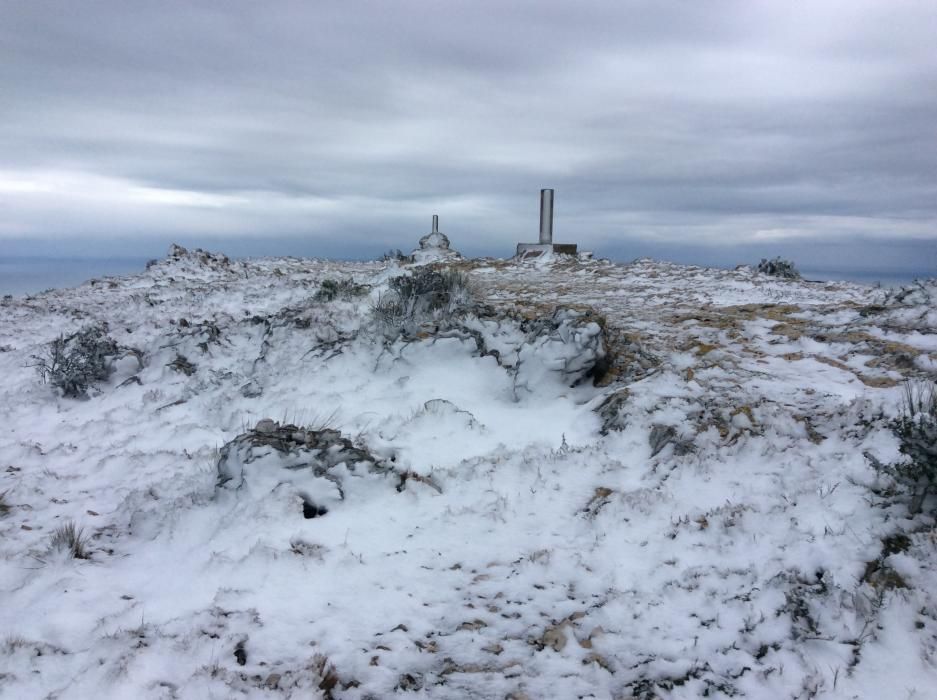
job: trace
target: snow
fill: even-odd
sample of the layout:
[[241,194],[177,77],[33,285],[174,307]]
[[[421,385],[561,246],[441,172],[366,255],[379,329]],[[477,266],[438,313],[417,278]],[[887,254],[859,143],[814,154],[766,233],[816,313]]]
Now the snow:
[[[474,285],[475,300],[455,322],[430,318],[415,335],[387,336],[373,318],[372,307],[411,265],[278,258],[232,261],[219,255],[177,249],[142,273],[0,303],[0,422],[0,492],[9,511],[0,514],[0,698],[105,698],[662,697],[842,698],[933,697],[937,682],[937,529],[926,514],[913,519],[866,454],[886,464],[902,458],[887,419],[895,413],[903,378],[934,376],[937,308],[927,282],[904,295],[847,283],[820,284],[643,260],[628,265],[559,256],[528,261],[450,260]],[[31,367],[55,337],[104,321],[117,344],[143,352],[144,366],[125,356],[84,401],[61,397]],[[52,532],[69,520],[85,530],[89,558],[79,560],[50,546]],[[323,280],[351,279],[368,291],[326,302],[314,297]],[[909,537],[905,550],[888,552],[883,540],[899,532]]]

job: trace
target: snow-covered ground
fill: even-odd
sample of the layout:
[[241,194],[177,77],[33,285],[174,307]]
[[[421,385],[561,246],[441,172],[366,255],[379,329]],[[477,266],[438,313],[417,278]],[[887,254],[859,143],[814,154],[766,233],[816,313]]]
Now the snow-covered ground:
[[[286,258],[239,261],[179,249],[142,273],[0,302],[0,696],[12,698],[631,698],[937,698],[937,530],[930,516],[907,517],[907,503],[872,465],[902,459],[887,420],[896,414],[903,378],[937,376],[937,284],[898,293],[843,283],[818,284],[656,262],[452,260],[450,267],[468,276],[472,296],[402,332],[374,311],[392,297],[393,279],[422,268],[394,263],[342,263]],[[103,322],[119,347],[112,374],[77,400],[40,381],[35,366],[54,339]],[[68,521],[84,530],[86,557],[77,559],[53,540]],[[326,279],[365,285],[351,294],[317,295]]]

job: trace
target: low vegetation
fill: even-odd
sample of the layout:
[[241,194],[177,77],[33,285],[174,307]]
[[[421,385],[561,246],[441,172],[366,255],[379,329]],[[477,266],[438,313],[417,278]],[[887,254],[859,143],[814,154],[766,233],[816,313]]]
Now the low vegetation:
[[87,548],[87,537],[84,533],[82,528],[78,527],[74,522],[69,520],[58,527],[53,531],[50,540],[50,546],[54,550],[67,552],[72,558],[79,559],[89,559],[89,554]]
[[905,388],[899,415],[893,423],[893,430],[900,440],[900,451],[907,457],[906,461],[890,466],[888,471],[910,492],[910,509],[912,514],[919,513],[928,497],[933,494],[937,483],[937,385],[931,382],[907,382]]
[[113,371],[113,361],[119,352],[118,344],[108,335],[106,323],[87,326],[76,333],[69,336],[60,335],[48,345],[44,355],[33,355],[34,364],[43,382],[48,382],[61,391],[63,396],[71,398],[86,398],[89,387],[96,382],[106,380]]
[[385,331],[385,335],[396,336],[402,333],[411,333],[423,323],[436,321],[469,304],[473,296],[468,276],[458,270],[448,269],[438,270],[423,266],[412,274],[395,277],[390,282],[391,291],[377,302],[374,308],[375,315]]
[[801,275],[796,269],[793,262],[776,257],[772,260],[762,259],[756,268],[758,273],[785,279],[800,279]]
[[325,302],[329,302],[337,299],[348,300],[366,294],[369,288],[368,286],[355,283],[354,280],[346,278],[340,279],[330,279],[328,278],[323,280],[319,288],[314,297],[316,301]]

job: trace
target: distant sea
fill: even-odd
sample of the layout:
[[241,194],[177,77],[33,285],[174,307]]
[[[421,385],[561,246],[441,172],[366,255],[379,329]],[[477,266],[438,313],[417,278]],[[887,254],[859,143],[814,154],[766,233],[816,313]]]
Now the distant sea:
[[148,258],[61,258],[0,258],[0,296],[11,294],[17,296],[37,293],[52,288],[64,288],[73,287],[94,278],[134,274],[144,270]]
[[[0,296],[9,294],[18,295],[34,294],[50,288],[64,288],[76,286],[93,278],[134,274],[144,270],[148,258],[0,258]],[[809,280],[836,281],[849,281],[867,285],[898,286],[909,283],[918,278],[937,276],[937,273],[904,273],[891,270],[885,272],[863,271],[801,270],[802,276]]]
[[891,270],[885,271],[865,271],[861,270],[841,271],[817,270],[799,270],[804,280],[829,281],[845,281],[873,286],[880,285],[884,287],[898,287],[912,283],[915,279],[928,279],[937,276],[937,271],[916,273]]

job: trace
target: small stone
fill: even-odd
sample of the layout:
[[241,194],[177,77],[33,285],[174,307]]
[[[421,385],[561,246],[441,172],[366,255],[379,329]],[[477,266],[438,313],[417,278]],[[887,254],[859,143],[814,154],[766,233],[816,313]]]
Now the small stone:
[[487,623],[479,619],[475,619],[475,620],[464,622],[459,626],[460,630],[472,631],[476,631],[482,628],[487,627]]
[[583,663],[594,663],[610,673],[614,673],[611,665],[605,657],[598,653],[592,652],[584,659]]
[[267,678],[264,683],[265,687],[272,689],[278,689],[278,685],[281,678],[281,674],[277,673],[271,673]]
[[261,396],[263,392],[262,387],[255,381],[252,380],[241,386],[239,392],[240,390],[241,395],[247,398],[255,398]]
[[549,646],[555,651],[559,652],[566,646],[567,640],[565,632],[565,623],[549,628],[544,634],[542,638],[542,642],[544,646]]
[[266,417],[258,422],[255,427],[255,432],[263,434],[272,434],[277,430],[278,426],[277,422]]
[[423,687],[423,679],[421,674],[412,675],[414,674],[405,673],[400,676],[397,683],[396,690],[407,692],[408,691],[420,691]]

